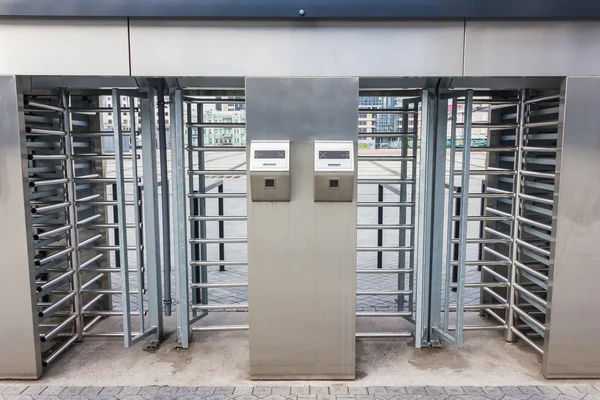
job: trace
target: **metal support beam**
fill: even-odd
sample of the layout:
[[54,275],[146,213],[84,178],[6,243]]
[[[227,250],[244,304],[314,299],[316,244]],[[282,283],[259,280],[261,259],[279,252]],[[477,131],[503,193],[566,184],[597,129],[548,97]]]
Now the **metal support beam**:
[[[158,188],[155,182],[158,182],[157,165],[155,110],[155,100],[153,89],[149,88],[147,95],[140,100],[141,116],[142,155],[143,173],[143,188],[144,230],[146,257],[146,266],[148,281],[148,297],[149,319],[150,326],[157,328],[154,339],[161,340],[163,331],[162,316],[162,301],[160,249],[160,243],[158,201]],[[168,241],[168,237],[163,239]]]
[[0,252],[3,258],[0,274],[0,292],[5,299],[10,299],[10,304],[0,308],[0,319],[3,323],[0,332],[0,379],[8,378],[19,379],[38,379],[42,371],[36,301],[34,288],[35,280],[33,260],[33,237],[29,209],[29,194],[27,174],[26,147],[21,132],[24,127],[22,94],[18,94],[16,76],[0,76],[0,219],[2,225],[11,228],[0,230]]

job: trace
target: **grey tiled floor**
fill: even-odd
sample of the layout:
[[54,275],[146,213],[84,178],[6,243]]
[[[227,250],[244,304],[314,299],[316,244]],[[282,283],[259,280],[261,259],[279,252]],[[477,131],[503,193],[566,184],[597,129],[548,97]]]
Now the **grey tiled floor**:
[[156,399],[166,400],[170,399],[193,400],[199,399],[218,400],[236,399],[241,400],[340,400],[344,399],[351,400],[403,400],[429,399],[442,400],[510,400],[514,399],[527,400],[600,400],[600,392],[598,388],[590,385],[574,386],[550,386],[496,387],[492,386],[470,387],[452,386],[448,387],[436,386],[384,386],[372,387],[350,386],[340,384],[333,386],[261,386],[195,387],[154,386],[138,387],[49,386],[35,385],[0,385],[0,399],[68,399],[75,400],[126,399],[133,400]]

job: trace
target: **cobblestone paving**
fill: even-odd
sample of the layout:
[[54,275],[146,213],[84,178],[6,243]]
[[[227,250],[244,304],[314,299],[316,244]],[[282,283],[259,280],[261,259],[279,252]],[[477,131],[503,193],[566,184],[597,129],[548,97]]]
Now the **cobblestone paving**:
[[340,385],[330,386],[247,386],[225,387],[182,387],[160,386],[133,387],[51,386],[34,385],[30,386],[20,385],[0,385],[0,399],[45,399],[98,400],[118,399],[139,400],[154,399],[167,400],[171,399],[192,400],[202,399],[213,400],[227,400],[231,399],[244,400],[398,400],[406,399],[463,400],[590,400],[600,400],[600,388],[589,385],[575,386],[562,385],[558,386],[463,387],[457,386],[444,387],[438,386],[389,386],[369,387]]

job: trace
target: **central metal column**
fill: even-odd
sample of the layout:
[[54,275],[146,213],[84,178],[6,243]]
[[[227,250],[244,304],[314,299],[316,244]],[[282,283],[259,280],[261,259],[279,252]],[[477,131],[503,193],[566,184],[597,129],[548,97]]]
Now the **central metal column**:
[[[248,228],[250,375],[254,379],[355,379],[356,230],[357,226],[356,189],[351,202],[315,202],[315,180],[314,139],[353,141],[356,155],[358,104],[358,78],[250,78],[246,81],[247,135],[249,143],[258,140],[289,140],[291,153],[289,166],[291,197],[289,202],[254,202],[248,195]],[[248,179],[249,186],[255,183]]]

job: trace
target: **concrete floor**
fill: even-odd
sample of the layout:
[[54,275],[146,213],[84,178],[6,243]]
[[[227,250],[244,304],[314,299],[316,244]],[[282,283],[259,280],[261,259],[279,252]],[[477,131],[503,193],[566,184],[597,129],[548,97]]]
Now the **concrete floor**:
[[[105,339],[89,338],[69,351],[48,367],[42,379],[35,384],[45,385],[140,386],[157,385],[180,386],[236,386],[254,384],[269,385],[270,381],[253,382],[248,379],[248,344],[247,331],[195,333],[190,348],[186,350],[177,349],[173,329],[175,322],[172,316],[166,321],[169,328],[168,337],[159,349],[153,353],[144,351],[144,342],[125,350],[120,339]],[[362,339],[357,341],[357,379],[345,384],[360,386],[528,386],[571,383],[600,384],[600,381],[547,381],[541,375],[541,358],[524,344],[509,344],[504,341],[501,333],[493,331],[465,332],[465,343],[462,348],[416,349],[411,339]],[[359,320],[357,329],[361,331],[402,329],[403,321],[376,318]],[[212,324],[235,324],[246,323],[247,313],[220,312],[209,315]],[[467,313],[466,324],[482,319],[475,313]],[[308,383],[295,381],[276,384],[303,385]],[[108,320],[98,325],[98,329],[107,328],[100,325],[112,323]],[[328,385],[323,380],[317,385]]]

